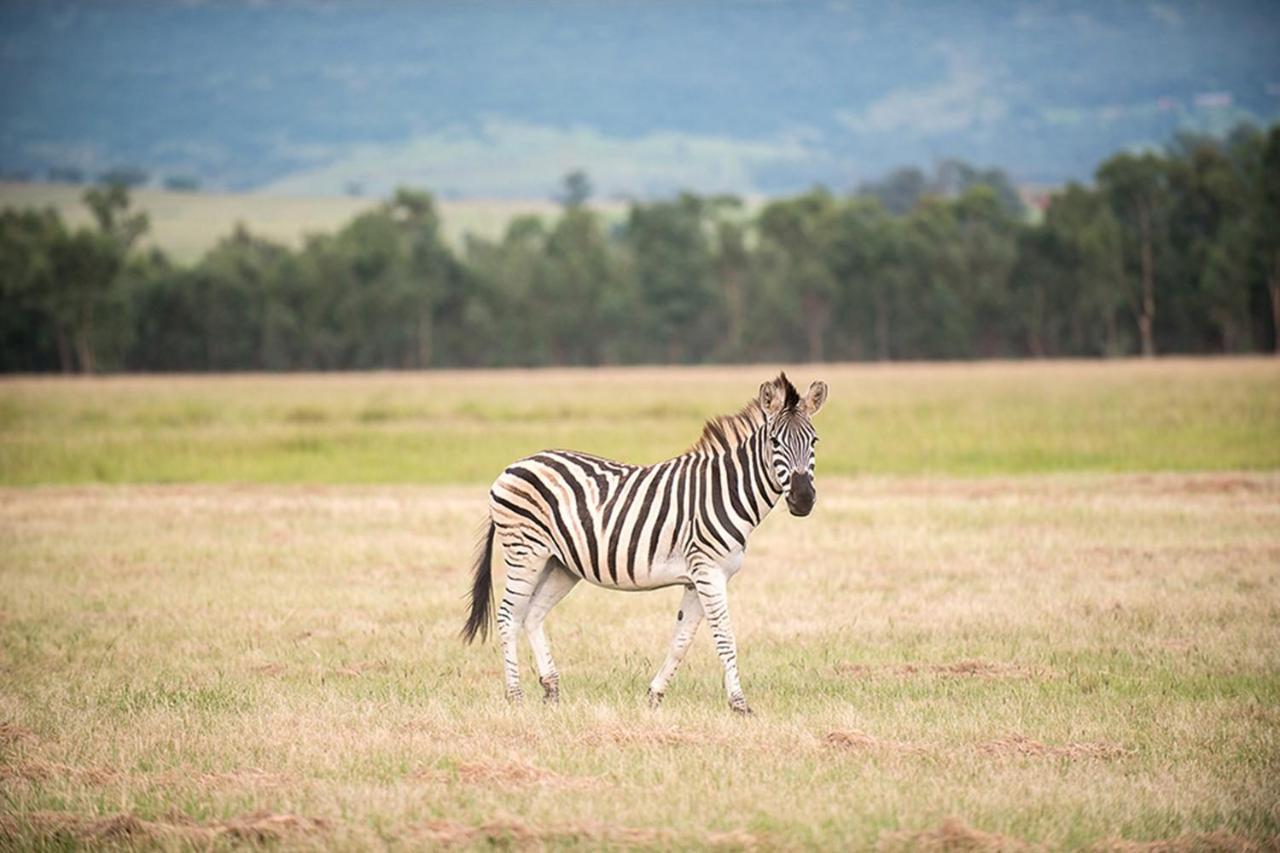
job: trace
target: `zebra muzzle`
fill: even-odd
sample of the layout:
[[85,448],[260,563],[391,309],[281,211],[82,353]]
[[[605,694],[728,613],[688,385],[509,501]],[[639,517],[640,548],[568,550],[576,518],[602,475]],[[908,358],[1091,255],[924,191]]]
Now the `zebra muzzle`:
[[811,475],[806,472],[794,472],[791,477],[786,498],[788,507],[792,515],[801,517],[806,516],[810,513],[816,500],[816,493]]

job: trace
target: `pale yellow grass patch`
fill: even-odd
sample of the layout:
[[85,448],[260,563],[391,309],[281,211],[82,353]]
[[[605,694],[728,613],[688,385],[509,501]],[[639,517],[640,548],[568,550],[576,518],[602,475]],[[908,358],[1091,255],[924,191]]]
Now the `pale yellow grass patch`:
[[909,677],[921,675],[962,678],[969,677],[993,679],[1004,678],[1053,678],[1051,671],[1003,661],[961,660],[956,662],[923,664],[911,663],[873,665],[857,663],[840,663],[835,668],[837,673],[854,677],[888,676],[899,677]]
[[1165,844],[1151,849],[1266,849],[1280,821],[1280,476],[1205,475],[823,480],[812,518],[769,517],[730,590],[744,685],[757,716],[739,720],[726,709],[719,664],[703,631],[659,710],[647,708],[644,688],[667,650],[680,590],[628,595],[581,586],[549,617],[548,630],[562,678],[562,705],[505,703],[497,648],[458,644],[475,529],[485,508],[483,487],[103,487],[0,490],[0,799],[2,845],[172,847],[268,843],[286,849],[386,847],[783,848],[1087,849],[1092,845]]
[[1223,831],[1208,833],[1190,833],[1173,838],[1146,842],[1136,842],[1120,840],[1107,840],[1091,846],[1090,850],[1099,853],[1263,853],[1280,850],[1280,837],[1272,836],[1258,841],[1239,834]]
[[823,740],[829,746],[842,749],[884,751],[910,753],[923,753],[928,748],[921,744],[878,738],[856,729],[838,729],[827,733]]
[[322,832],[326,827],[326,821],[288,814],[252,813],[228,819],[201,823],[178,816],[168,820],[144,820],[130,814],[116,814],[98,818],[89,818],[58,812],[37,812],[17,818],[0,817],[0,840],[34,840],[46,842],[77,842],[97,846],[146,846],[174,844],[204,846],[219,841],[256,845],[286,840],[289,836]]
[[997,833],[987,832],[968,825],[956,818],[948,818],[936,829],[882,833],[875,848],[882,853],[894,851],[946,851],[950,853],[964,853],[970,851],[1027,851],[1039,848],[1020,839]]

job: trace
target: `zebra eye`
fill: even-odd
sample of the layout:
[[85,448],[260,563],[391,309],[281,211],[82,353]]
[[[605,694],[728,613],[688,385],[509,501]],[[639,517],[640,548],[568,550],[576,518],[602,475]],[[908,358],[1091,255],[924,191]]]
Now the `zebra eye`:
[[769,438],[771,443],[774,448],[779,448],[781,445],[781,440],[777,436],[773,436]]

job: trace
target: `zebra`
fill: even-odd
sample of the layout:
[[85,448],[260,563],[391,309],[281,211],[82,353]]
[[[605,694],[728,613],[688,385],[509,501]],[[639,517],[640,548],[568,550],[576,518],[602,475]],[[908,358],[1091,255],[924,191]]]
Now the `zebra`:
[[461,633],[464,642],[487,638],[493,605],[491,568],[495,539],[501,546],[508,581],[495,618],[503,652],[506,695],[510,701],[522,700],[517,644],[521,628],[527,634],[546,702],[559,702],[559,676],[542,626],[548,613],[583,579],[610,590],[649,590],[678,585],[685,587],[667,657],[648,687],[649,704],[659,705],[704,616],[708,622],[724,672],[724,684],[732,711],[751,714],[740,684],[735,641],[727,603],[727,582],[741,569],[748,536],[784,495],[792,516],[808,516],[815,503],[816,432],[810,420],[827,399],[827,384],[815,380],[803,398],[784,373],[760,386],[758,396],[738,412],[707,421],[699,440],[686,453],[656,465],[635,466],[580,452],[548,449],[511,463],[494,482],[489,493],[489,517],[477,548],[468,619]]

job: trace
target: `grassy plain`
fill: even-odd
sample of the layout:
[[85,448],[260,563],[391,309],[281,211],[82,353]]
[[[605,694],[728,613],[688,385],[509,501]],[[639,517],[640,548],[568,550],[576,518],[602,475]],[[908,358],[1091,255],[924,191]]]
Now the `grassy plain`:
[[[359,214],[378,205],[379,199],[354,197],[298,197],[240,193],[203,192],[191,193],[142,188],[131,193],[134,206],[149,213],[151,227],[143,242],[160,248],[180,262],[193,263],[241,223],[256,235],[298,248],[309,233],[333,233]],[[550,218],[558,214],[560,208],[552,199],[538,200],[467,199],[460,200],[436,199],[445,238],[456,249],[463,248],[467,234],[491,239],[500,238],[510,220],[517,215],[536,215]],[[81,199],[86,187],[57,184],[0,182],[0,208],[54,208],[72,225],[90,225],[91,217]],[[625,208],[620,202],[603,202],[594,206],[611,222],[622,218]]]
[[1074,848],[1172,840],[1163,850],[1252,850],[1280,843],[1280,482],[1275,473],[968,478],[827,478],[809,520],[774,514],[759,532],[732,592],[745,686],[757,716],[743,720],[728,713],[711,644],[701,635],[659,711],[644,706],[645,687],[664,652],[679,591],[632,595],[578,588],[547,623],[563,677],[561,706],[505,704],[496,648],[458,645],[472,532],[484,509],[482,490],[468,487],[171,486],[57,487],[0,490],[0,846],[225,846],[272,841],[291,848],[469,846],[965,849]]
[[[170,482],[399,483],[487,483],[513,458],[548,447],[571,447],[643,464],[670,457],[692,444],[705,418],[741,407],[773,372],[762,367],[190,377],[45,378],[0,380],[0,484]],[[864,366],[830,365],[794,368],[790,374],[801,385],[820,377],[831,385],[831,400],[819,417],[821,475],[904,474],[980,475],[1061,472],[1280,469],[1280,360],[1259,359]]]
[[729,714],[714,653],[703,631],[660,710],[645,707],[644,689],[666,650],[679,591],[626,595],[579,587],[547,624],[562,676],[562,705],[504,703],[498,649],[458,644],[473,536],[484,512],[484,484],[511,458],[543,446],[575,446],[643,462],[687,447],[705,416],[738,407],[770,372],[757,368],[201,378],[11,379],[0,382],[0,828],[0,848],[280,846],[287,849],[387,847],[760,848],[1247,850],[1280,847],[1280,364],[1260,360],[795,368],[796,380],[827,379],[833,396],[820,418],[819,505],[808,520],[774,514],[757,533],[731,596],[751,719]]

